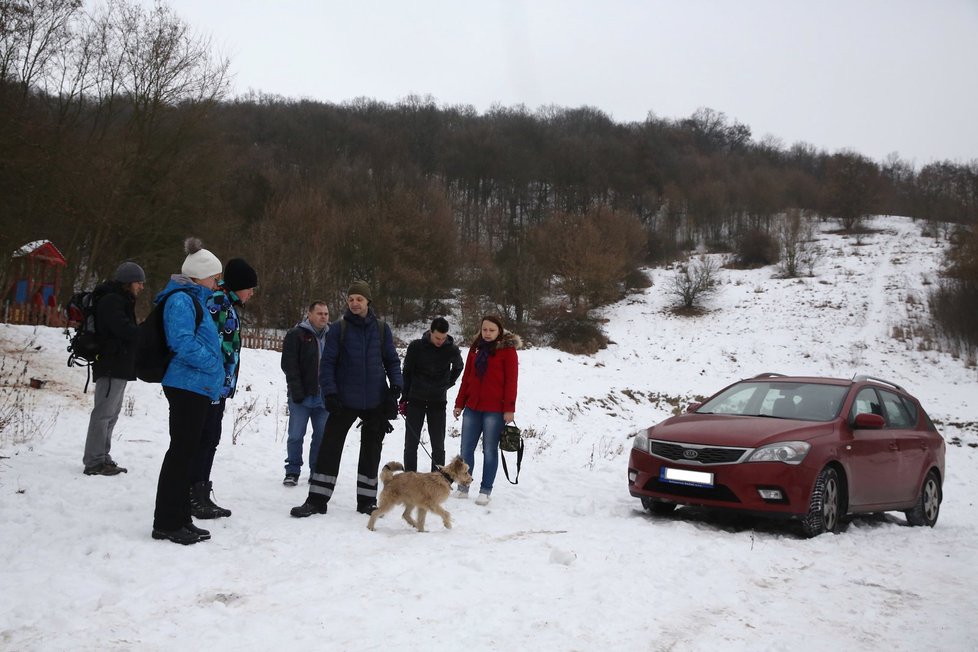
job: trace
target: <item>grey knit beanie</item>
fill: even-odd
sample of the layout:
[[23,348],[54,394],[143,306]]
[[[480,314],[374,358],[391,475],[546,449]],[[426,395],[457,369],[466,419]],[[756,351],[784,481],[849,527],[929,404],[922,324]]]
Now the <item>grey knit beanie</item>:
[[131,261],[127,261],[118,266],[114,274],[113,279],[117,282],[124,284],[135,282],[140,282],[144,283],[146,278],[144,271],[139,265]]

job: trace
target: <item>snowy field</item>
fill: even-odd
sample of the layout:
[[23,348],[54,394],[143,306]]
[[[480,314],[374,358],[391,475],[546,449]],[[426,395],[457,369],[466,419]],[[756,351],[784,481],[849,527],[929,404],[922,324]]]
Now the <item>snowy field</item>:
[[[229,404],[213,474],[217,502],[234,511],[230,518],[204,522],[213,540],[187,547],[150,539],[156,481],[167,442],[167,405],[159,386],[131,383],[111,453],[130,472],[116,477],[85,477],[81,462],[92,394],[83,394],[85,370],[65,368],[65,338],[55,329],[0,325],[3,382],[46,379],[44,389],[3,389],[16,419],[0,439],[0,650],[430,650],[751,650],[974,650],[978,644],[978,509],[978,371],[968,361],[930,350],[924,340],[891,337],[921,323],[944,247],[907,218],[877,218],[878,232],[861,240],[822,233],[823,255],[812,278],[778,280],[773,269],[721,272],[722,286],[700,318],[680,318],[667,311],[669,270],[651,270],[654,286],[604,311],[612,346],[588,358],[545,349],[522,350],[517,421],[529,438],[519,486],[508,485],[501,470],[488,508],[450,498],[454,529],[429,518],[429,533],[417,534],[392,513],[371,532],[355,509],[356,430],[348,438],[339,481],[327,515],[298,520],[288,513],[306,494],[306,470],[298,488],[282,486],[286,423],[284,379],[274,352],[245,350],[238,395]],[[626,471],[631,434],[670,415],[674,407],[761,371],[849,377],[862,372],[894,380],[920,398],[948,442],[943,509],[935,529],[907,527],[901,513],[855,519],[844,533],[805,540],[790,525],[684,510],[656,520],[627,492]],[[383,460],[401,460],[404,422],[385,441]],[[458,423],[449,419],[448,453],[458,452]],[[421,333],[399,332],[404,341]]]

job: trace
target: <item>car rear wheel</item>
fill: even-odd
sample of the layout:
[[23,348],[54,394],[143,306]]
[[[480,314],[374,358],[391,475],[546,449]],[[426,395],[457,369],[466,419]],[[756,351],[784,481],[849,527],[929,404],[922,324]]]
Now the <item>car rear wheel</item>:
[[676,509],[677,505],[674,503],[656,501],[649,498],[642,498],[641,500],[644,508],[655,515],[666,515],[671,513]]
[[841,485],[837,471],[830,467],[826,467],[820,473],[816,480],[810,501],[808,514],[801,521],[803,532],[809,538],[817,536],[825,532],[838,532],[840,526],[841,516],[840,512],[842,504]]
[[938,519],[942,497],[940,483],[936,472],[932,470],[928,474],[922,486],[919,498],[914,508],[905,512],[908,523],[912,526],[924,526],[933,527]]

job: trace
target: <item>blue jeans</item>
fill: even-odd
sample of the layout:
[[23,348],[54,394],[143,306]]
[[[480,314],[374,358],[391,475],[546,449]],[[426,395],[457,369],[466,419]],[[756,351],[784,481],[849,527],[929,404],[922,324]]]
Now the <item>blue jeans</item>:
[[311,396],[304,399],[301,403],[289,402],[289,415],[287,449],[287,458],[285,462],[285,473],[299,475],[303,464],[303,443],[308,421],[312,421],[312,437],[310,447],[310,475],[314,470],[329,413],[324,406],[322,396]]
[[499,459],[499,443],[504,426],[503,413],[499,412],[485,412],[464,408],[461,432],[461,455],[463,459],[469,466],[470,473],[474,475],[475,465],[475,451],[481,435],[483,442],[483,470],[479,493],[491,494],[494,480],[497,472]]

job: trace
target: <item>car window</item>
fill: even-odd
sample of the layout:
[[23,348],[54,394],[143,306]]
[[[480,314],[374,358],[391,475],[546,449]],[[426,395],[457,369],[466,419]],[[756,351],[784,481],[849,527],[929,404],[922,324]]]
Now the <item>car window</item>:
[[845,386],[815,383],[764,381],[744,381],[728,388],[702,405],[695,411],[702,413],[761,416],[789,419],[828,421],[838,416],[842,404],[848,390]]
[[893,428],[909,428],[915,426],[915,420],[908,411],[905,403],[900,396],[892,392],[885,390],[879,390],[885,410],[885,415],[887,419],[889,426]]
[[859,414],[868,413],[876,414],[883,416],[882,404],[875,389],[871,387],[865,387],[858,392],[850,411],[850,420]]

